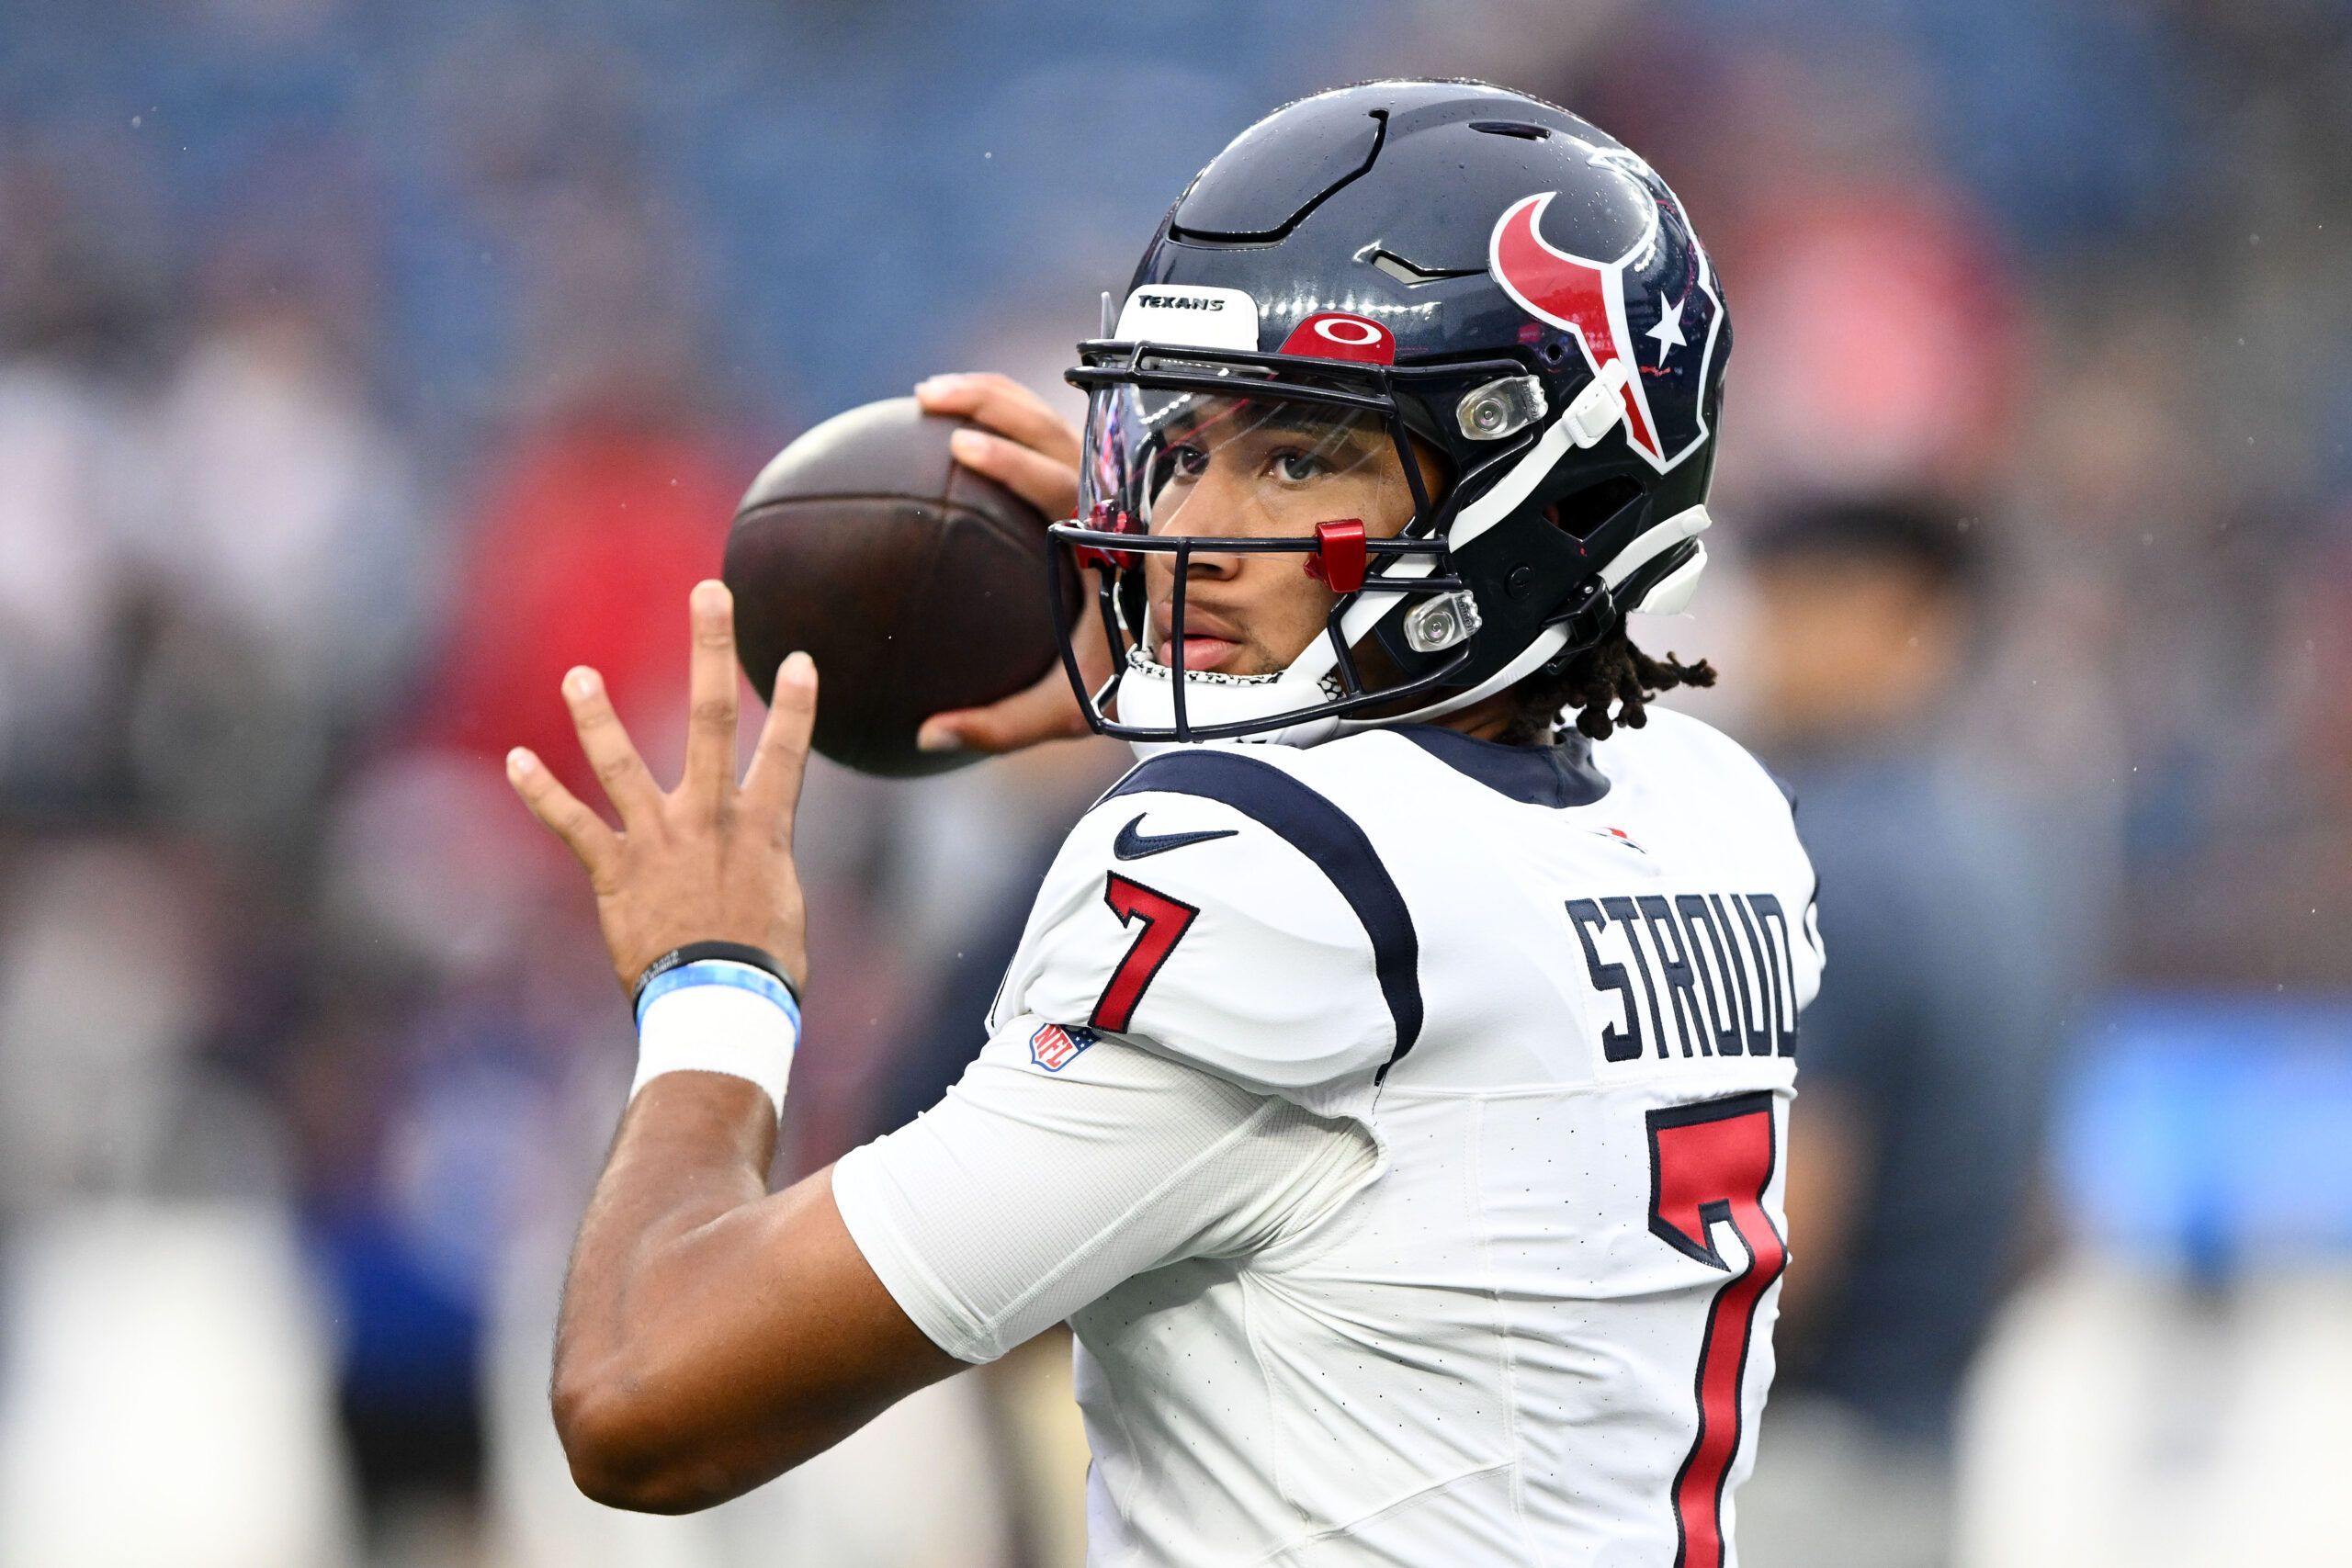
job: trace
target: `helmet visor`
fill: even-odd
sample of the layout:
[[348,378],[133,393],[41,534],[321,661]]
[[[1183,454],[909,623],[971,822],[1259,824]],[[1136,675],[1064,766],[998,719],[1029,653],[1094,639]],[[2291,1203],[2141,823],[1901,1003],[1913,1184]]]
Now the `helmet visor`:
[[1409,532],[1424,504],[1406,467],[1412,454],[1378,412],[1364,407],[1307,400],[1285,391],[1236,386],[1231,391],[1125,384],[1098,388],[1091,397],[1086,464],[1081,479],[1080,516],[1098,523],[1124,516],[1132,530],[1162,536],[1292,538],[1305,546],[1319,522],[1359,519],[1374,537]]

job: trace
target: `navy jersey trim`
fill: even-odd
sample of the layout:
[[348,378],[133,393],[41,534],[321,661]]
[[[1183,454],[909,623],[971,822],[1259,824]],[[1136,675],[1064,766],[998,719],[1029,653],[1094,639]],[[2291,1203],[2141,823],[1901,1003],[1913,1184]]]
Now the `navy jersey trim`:
[[1555,808],[1589,806],[1605,796],[1611,784],[1592,761],[1587,738],[1573,731],[1555,745],[1517,746],[1480,739],[1438,726],[1399,726],[1393,732],[1417,745],[1434,759],[1517,802]]
[[1419,939],[1406,902],[1362,827],[1326,797],[1272,764],[1226,750],[1176,750],[1157,755],[1138,765],[1103,796],[1103,800],[1147,791],[1190,795],[1217,801],[1250,818],[1289,842],[1326,874],[1355,913],[1374,948],[1376,976],[1394,1023],[1396,1043],[1382,1071],[1412,1048],[1423,1025],[1424,1009],[1418,976]]

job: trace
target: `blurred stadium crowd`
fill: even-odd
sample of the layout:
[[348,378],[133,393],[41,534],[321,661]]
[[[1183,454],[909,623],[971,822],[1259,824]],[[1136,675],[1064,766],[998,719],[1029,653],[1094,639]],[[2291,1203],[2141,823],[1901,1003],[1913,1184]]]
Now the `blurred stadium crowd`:
[[[1755,1525],[1854,1483],[1854,1449],[1920,1457],[1917,1528],[1979,1564],[2342,1561],[2316,1517],[2352,1442],[2352,6],[2340,0],[1674,0],[1670,3],[922,6],[888,0],[375,4],[375,0],[32,0],[0,37],[0,1564],[628,1563],[1069,1562],[1076,1471],[1051,1351],[931,1393],[807,1479],[695,1521],[624,1520],[567,1495],[540,1393],[560,1256],[627,1080],[630,1034],[573,870],[507,794],[497,760],[512,743],[574,758],[556,678],[594,662],[660,772],[681,734],[686,585],[711,572],[741,485],[798,427],[943,368],[1004,368],[1046,388],[1173,194],[1233,131],[1298,92],[1380,73],[1482,74],[1564,101],[1640,148],[1681,191],[1727,280],[1737,332],[1716,502],[1722,576],[1695,615],[1640,634],[1724,672],[1696,705],[1790,774],[1824,875],[1832,978],[1804,1087],[1821,1132],[1819,1283],[1801,1228]],[[817,974],[786,1158],[806,1170],[922,1108],[956,1073],[1049,846],[1123,754],[1088,742],[909,785],[823,772],[802,829]]]

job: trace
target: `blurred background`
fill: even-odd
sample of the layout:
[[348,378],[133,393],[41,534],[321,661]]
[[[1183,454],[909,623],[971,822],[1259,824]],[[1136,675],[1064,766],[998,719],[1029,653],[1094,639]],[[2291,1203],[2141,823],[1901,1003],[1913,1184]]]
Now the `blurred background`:
[[[1056,1342],[929,1392],[805,1472],[707,1517],[614,1515],[571,1492],[543,1406],[547,1348],[564,1247],[626,1088],[632,1039],[574,869],[507,793],[503,750],[574,758],[556,678],[594,661],[661,773],[682,733],[685,587],[714,570],[734,500],[762,460],[808,423],[946,368],[1002,368],[1046,390],[1182,182],[1238,130],[1291,96],[1377,74],[1480,74],[1565,102],[1637,146],[1680,190],[1725,278],[1736,321],[1710,592],[1640,637],[1724,671],[1690,706],[1757,747],[1794,785],[1823,879],[1830,987],[1806,1024],[1783,1365],[1741,1518],[1747,1562],[2005,1567],[2352,1562],[2331,1503],[2352,1459],[2352,4],[2333,0],[1653,0],[960,5],[780,0],[19,0],[0,28],[0,1565],[248,1567],[1075,1563],[1082,1451]],[[1050,845],[1125,756],[1090,741],[910,784],[820,772],[801,834],[820,973],[790,1108],[786,1175],[814,1168],[925,1106],[959,1068]]]

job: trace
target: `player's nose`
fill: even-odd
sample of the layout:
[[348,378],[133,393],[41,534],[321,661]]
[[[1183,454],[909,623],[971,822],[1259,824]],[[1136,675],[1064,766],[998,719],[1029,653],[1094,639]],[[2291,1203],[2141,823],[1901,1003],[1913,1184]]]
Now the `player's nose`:
[[[1185,550],[1182,556],[1187,579],[1228,578],[1239,569],[1243,558],[1231,552],[1216,550],[1212,542],[1223,538],[1242,536],[1248,533],[1237,506],[1217,504],[1215,497],[1196,489],[1174,513],[1155,519],[1154,534],[1204,542]],[[1154,558],[1164,562],[1171,574],[1179,557],[1172,553]]]

